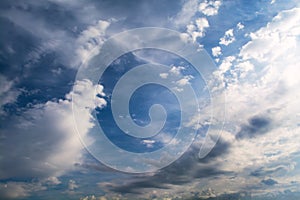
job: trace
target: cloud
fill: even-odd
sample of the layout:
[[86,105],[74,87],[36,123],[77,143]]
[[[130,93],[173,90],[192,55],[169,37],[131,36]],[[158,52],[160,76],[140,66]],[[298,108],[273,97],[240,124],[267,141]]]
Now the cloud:
[[160,76],[160,77],[164,79],[166,79],[168,77],[168,73],[162,73],[158,75]]
[[221,6],[222,2],[218,0],[205,0],[204,2],[200,3],[198,9],[200,13],[201,11],[204,15],[209,16],[217,15],[218,13],[219,7]]
[[24,198],[30,196],[30,192],[34,192],[38,191],[45,190],[45,187],[38,183],[37,184],[33,183],[15,182],[11,181],[7,183],[0,183],[0,198],[3,199],[13,199]]
[[221,55],[222,55],[221,47],[219,46],[215,46],[217,47],[213,47],[211,51],[212,51],[212,55],[215,57],[217,57]]
[[[187,190],[191,195],[194,186],[199,190],[198,178],[205,182],[206,186],[213,188],[218,197],[226,197],[225,193],[230,191],[235,198],[249,194],[240,192],[244,190],[262,195],[269,192],[274,193],[279,190],[294,187],[288,181],[297,179],[299,175],[295,174],[294,161],[299,153],[299,119],[300,107],[298,102],[300,82],[296,77],[297,71],[295,67],[300,62],[298,54],[300,45],[298,38],[300,34],[299,29],[299,9],[295,8],[290,10],[280,12],[270,23],[251,34],[251,40],[242,47],[239,54],[224,57],[218,69],[214,74],[218,80],[221,79],[223,84],[216,91],[226,93],[226,116],[230,121],[225,124],[221,140],[210,153],[207,158],[197,161],[195,151],[190,151],[180,159],[156,174],[133,179],[126,185],[114,185],[110,187],[111,191],[126,193],[126,191],[151,195],[154,188],[162,192],[172,191],[171,196],[176,196],[175,193],[181,191],[175,186],[180,185],[181,190]],[[277,186],[273,190],[267,189],[261,191],[255,186],[259,184]],[[233,35],[233,30],[226,34]],[[271,182],[267,177],[274,177]],[[264,177],[263,181],[256,177]],[[224,185],[228,186],[224,190]]]
[[15,83],[15,81],[10,81],[4,76],[0,74],[0,106],[1,110],[0,111],[0,115],[4,115],[5,113],[4,109],[3,111],[3,106],[9,103],[14,103],[17,99],[21,92],[14,87]]
[[180,72],[185,68],[181,66],[172,66],[172,67],[169,71],[169,73],[174,74],[174,75],[178,76],[182,73]]
[[278,184],[278,182],[274,180],[269,178],[269,179],[262,180],[261,182],[266,185],[271,186],[276,185],[274,184]]
[[194,22],[192,22],[186,26],[187,32],[187,33],[191,38],[194,43],[196,41],[199,36],[200,38],[205,36],[205,28],[206,30],[209,26],[209,23],[207,19],[203,17],[199,17],[201,18],[197,18]]
[[68,189],[72,191],[73,190],[77,189],[79,187],[74,180],[70,179],[72,180],[69,180],[68,185]]
[[245,138],[251,138],[267,132],[270,131],[271,121],[271,120],[265,117],[255,116],[250,119],[249,120],[249,124],[245,125],[242,125],[241,130],[236,134],[236,138],[240,139]]
[[244,25],[240,22],[239,22],[236,27],[237,27],[238,30],[240,30],[244,29]]
[[219,44],[222,45],[228,46],[230,44],[235,41],[234,32],[233,34],[233,29],[228,29],[230,30],[227,30],[222,38],[220,38],[220,40]]
[[155,140],[143,140],[142,143],[146,145],[148,148],[152,148],[155,142]]
[[11,182],[8,184],[0,184],[0,196],[1,198],[10,199],[24,197],[28,196],[28,192],[24,188],[23,184],[15,183],[16,182]]
[[183,86],[189,84],[190,84],[190,80],[193,79],[193,76],[189,75],[187,76],[185,76],[181,79],[176,82],[179,86]]
[[109,22],[103,20],[99,20],[95,25],[90,26],[80,34],[80,35],[76,40],[77,46],[76,53],[78,57],[78,62],[81,62],[86,63],[92,57],[98,54],[101,46],[104,42],[106,29],[107,29],[110,24]]
[[[106,36],[106,30],[112,21],[112,20],[89,20],[87,21],[83,20],[86,27],[80,30],[78,27],[73,27],[74,30],[66,29],[66,25],[61,23],[62,27],[52,25],[53,21],[43,17],[35,17],[36,13],[28,12],[25,10],[13,8],[9,10],[4,11],[1,15],[19,27],[21,27],[23,32],[29,33],[33,41],[30,47],[28,47],[29,51],[26,57],[25,64],[26,67],[31,67],[44,59],[45,55],[55,52],[59,60],[64,66],[77,69],[83,60],[87,63],[87,59],[98,53],[95,50],[101,46]],[[40,3],[28,2],[26,6],[31,7],[39,10],[44,3],[47,7],[48,6],[54,3],[47,1],[46,2]],[[76,6],[82,5],[79,1],[75,1],[70,4],[78,9],[83,9]],[[81,20],[76,23],[82,22],[82,20],[88,13],[85,13],[77,18]],[[54,2],[63,7],[67,6],[67,4],[60,2]],[[89,15],[97,13],[98,11],[91,9]],[[65,12],[60,15],[67,15]],[[74,13],[75,17],[78,14]],[[66,18],[69,16],[63,16]],[[99,19],[99,17],[95,18]]]
[[189,23],[194,15],[196,14],[198,5],[198,1],[196,0],[189,0],[185,1],[180,12],[179,12],[174,20],[175,25],[180,26],[184,26]]
[[38,180],[50,182],[58,185],[59,181],[56,177],[60,176],[72,168],[73,165],[81,160],[82,152],[83,147],[74,129],[74,122],[72,108],[71,95],[76,96],[81,107],[81,121],[77,126],[82,134],[87,134],[88,130],[94,126],[93,118],[89,112],[96,107],[101,107],[106,105],[105,100],[100,97],[95,101],[89,97],[95,93],[95,88],[99,95],[103,95],[102,86],[96,86],[86,79],[75,83],[74,89],[67,95],[65,100],[61,99],[54,101],[49,101],[44,104],[37,105],[30,109],[24,112],[21,116],[17,115],[13,115],[1,121],[2,127],[0,144],[3,148],[2,153],[7,156],[0,158],[1,163],[0,172],[0,179],[11,179],[15,177],[26,179],[30,179],[34,178]]
[[[230,144],[227,138],[221,138],[217,143],[215,148],[203,159],[198,159],[199,143],[195,144],[180,158],[170,165],[154,173],[138,175],[133,175],[121,181],[122,183],[117,182],[103,183],[99,183],[99,185],[102,189],[106,189],[108,193],[113,193],[117,194],[128,195],[128,199],[134,195],[135,199],[137,196],[142,198],[151,197],[153,190],[157,191],[156,195],[160,196],[170,192],[169,197],[176,195],[171,193],[177,190],[177,187],[186,189],[185,193],[187,195],[191,194],[191,191],[199,191],[199,188],[188,189],[192,184],[200,182],[204,179],[208,179],[229,173],[233,173],[221,170],[215,161],[219,158],[221,158],[229,152]],[[159,193],[160,189],[162,193]]]
[[[222,86],[226,95],[227,116],[231,123],[226,125],[224,129],[235,135],[238,140],[232,141],[229,153],[223,156],[223,160],[227,160],[230,162],[224,162],[220,161],[222,165],[221,169],[226,170],[234,169],[241,177],[245,174],[250,174],[254,176],[273,176],[277,179],[283,174],[288,172],[292,174],[294,155],[299,152],[299,146],[295,141],[299,136],[296,134],[299,130],[297,123],[298,116],[294,114],[299,112],[299,104],[294,95],[299,92],[300,82],[290,73],[296,73],[297,69],[294,67],[299,61],[299,57],[296,53],[300,47],[300,43],[296,38],[300,34],[297,28],[300,24],[298,7],[290,10],[280,12],[273,20],[263,27],[251,34],[251,40],[242,47],[239,55],[235,55],[234,59],[224,58],[215,74],[218,78],[222,74],[221,78],[224,84]],[[248,175],[244,175],[248,179],[248,183],[255,185],[255,179],[250,178]],[[287,179],[288,175],[281,179]]]
[[[188,24],[193,24],[190,22],[194,21],[197,22],[197,18],[196,20],[193,19],[201,13],[202,15],[209,16],[213,16],[218,14],[218,11],[222,3],[222,1],[218,0],[205,0],[199,3],[198,1],[194,0],[188,0],[183,3],[181,11],[176,15],[176,16],[173,20],[175,26],[185,26]],[[201,37],[203,36],[198,36]]]

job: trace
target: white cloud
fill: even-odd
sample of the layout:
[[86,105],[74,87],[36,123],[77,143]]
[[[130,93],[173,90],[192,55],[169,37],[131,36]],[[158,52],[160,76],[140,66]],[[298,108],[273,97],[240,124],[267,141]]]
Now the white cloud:
[[[81,81],[77,81],[74,85],[73,89],[70,93],[66,95],[66,98],[70,100],[76,98],[76,102],[74,102],[78,107],[92,109],[97,108],[95,107],[101,108],[106,105],[106,102],[102,97],[106,95],[103,91],[103,86],[98,84],[99,85],[93,85],[91,81],[86,79],[85,79]],[[91,98],[96,96],[97,94],[101,96],[101,97],[96,98]]]
[[209,16],[217,15],[218,13],[219,7],[221,6],[222,2],[218,0],[205,0],[205,1],[199,4],[198,11],[203,13],[204,15]]
[[[220,166],[220,170],[233,171],[239,174],[239,177],[230,180],[230,187],[226,188],[231,191],[239,191],[243,188],[260,184],[260,177],[250,176],[251,172],[259,169],[263,172],[274,171],[271,176],[278,180],[279,189],[291,187],[288,181],[296,181],[299,177],[295,175],[295,155],[299,154],[299,130],[300,110],[299,97],[300,79],[296,77],[300,72],[297,66],[300,61],[299,53],[300,51],[300,43],[299,39],[300,33],[300,8],[295,8],[290,10],[280,12],[275,18],[264,27],[251,34],[251,40],[242,47],[238,55],[228,56],[223,59],[218,69],[214,74],[222,83],[218,89],[220,93],[226,94],[226,118],[229,122],[225,124],[222,135],[222,139],[230,143],[230,147],[229,152],[213,161],[214,166]],[[249,120],[254,116],[262,116],[269,119],[271,124],[266,133],[261,134],[245,139],[235,139],[235,135],[239,133],[245,125],[249,125]],[[218,192],[224,193],[229,191],[224,190],[224,185],[229,185],[229,179],[221,179],[214,180],[209,180],[205,183],[207,187],[212,187]],[[213,85],[218,80],[213,80],[209,84]],[[266,190],[262,191],[254,191],[264,193],[272,190]],[[274,169],[281,169],[277,173]],[[196,118],[201,120],[201,115]],[[286,176],[280,176],[283,172]]]
[[107,198],[105,197],[100,197],[98,198],[94,195],[88,195],[90,196],[86,196],[79,199],[82,200],[107,200]]
[[187,33],[191,38],[194,43],[196,41],[199,36],[200,38],[205,36],[205,29],[209,27],[209,23],[207,19],[203,17],[195,19],[195,22],[191,22],[186,28],[187,28]]
[[74,180],[70,179],[68,183],[68,189],[70,190],[74,190],[78,188],[79,187]]
[[144,144],[149,148],[153,147],[153,146],[155,142],[154,140],[146,140],[146,139],[141,142]]
[[227,56],[229,57],[225,57],[222,62],[220,66],[219,65],[219,70],[223,73],[229,70],[232,65],[232,64],[235,59],[235,57],[233,56]]
[[77,46],[76,53],[78,57],[79,61],[84,63],[86,62],[92,57],[99,53],[99,49],[104,42],[105,40],[105,34],[106,30],[110,24],[108,21],[99,20],[95,25],[90,26],[80,34],[76,41]]
[[176,84],[178,84],[178,86],[183,86],[191,83],[189,81],[194,77],[190,75],[189,76],[185,76],[181,79],[177,81],[176,80]]
[[61,184],[61,182],[57,177],[51,176],[53,177],[48,177],[45,181],[47,184],[52,185],[57,185]]
[[169,71],[170,73],[176,75],[177,76],[181,74],[181,70],[182,70],[185,68],[181,66],[172,66],[172,67]]
[[166,79],[168,77],[168,73],[163,73],[159,74],[161,78]]
[[196,23],[198,30],[201,30],[199,31],[204,32],[205,29],[209,27],[209,24],[206,18],[198,18],[197,20],[196,18]]
[[212,54],[214,57],[218,57],[218,56],[222,55],[221,47],[219,46],[215,46],[217,47],[213,47],[212,50]]
[[220,40],[219,44],[221,44],[227,46],[233,42],[235,41],[234,32],[233,34],[233,29],[228,29],[230,30],[227,30],[222,38],[220,38]]
[[[288,165],[292,164],[292,155],[299,151],[300,147],[298,142],[300,138],[298,133],[300,129],[298,125],[299,117],[296,113],[300,113],[299,96],[300,81],[296,74],[300,73],[299,68],[296,67],[300,61],[298,53],[300,50],[300,43],[298,39],[300,35],[300,8],[296,8],[289,10],[280,12],[266,27],[261,28],[257,31],[251,34],[251,41],[246,44],[242,47],[238,58],[234,59],[225,58],[218,71],[223,73],[223,81],[227,83],[226,90],[226,98],[227,116],[231,123],[230,128],[225,126],[231,133],[235,134],[240,131],[242,125],[250,118],[255,115],[263,115],[271,118],[273,125],[271,130],[258,138],[252,138],[231,142],[232,147],[230,152],[226,157],[222,157],[222,164],[225,170],[231,170],[243,172],[269,166]],[[286,170],[292,171],[294,169],[286,168]],[[224,159],[229,162],[223,162]]]
[[198,1],[196,0],[187,0],[183,5],[181,11],[179,12],[174,20],[175,25],[180,26],[184,26],[189,23],[194,15],[196,14],[198,5]]
[[[2,153],[7,156],[0,158],[1,165],[0,170],[0,179],[8,179],[13,177],[28,178],[34,177],[38,180],[48,185],[60,184],[59,176],[72,169],[73,165],[81,160],[83,146],[80,142],[78,136],[74,130],[74,121],[73,117],[71,97],[76,97],[81,107],[81,119],[78,126],[83,136],[86,136],[90,128],[94,126],[94,120],[91,114],[91,109],[105,106],[106,102],[100,97],[96,97],[103,100],[95,102],[91,95],[103,95],[102,86],[93,85],[90,81],[86,80],[76,82],[73,91],[66,95],[66,100],[61,99],[57,101],[49,101],[44,104],[36,105],[35,107],[24,112],[22,116],[12,116],[5,121],[5,125],[2,127],[1,134],[2,139],[0,144],[3,148]],[[11,189],[13,187],[1,187],[2,192],[8,195],[21,196],[29,195],[32,191],[32,185],[20,182],[22,187],[18,185]],[[11,190],[15,191],[19,194],[10,193]],[[39,182],[34,185],[38,186]]]
[[240,21],[237,25],[237,29],[240,30],[244,29],[244,26]]

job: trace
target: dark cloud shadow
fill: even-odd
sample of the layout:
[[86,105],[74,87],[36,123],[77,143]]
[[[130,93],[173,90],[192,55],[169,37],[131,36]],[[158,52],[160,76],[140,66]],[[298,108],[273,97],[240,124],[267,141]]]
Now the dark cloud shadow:
[[191,146],[190,150],[186,152],[183,156],[173,163],[154,174],[133,175],[128,181],[125,180],[123,184],[116,184],[110,185],[105,189],[115,192],[124,194],[129,193],[143,193],[143,189],[152,188],[164,189],[168,189],[172,187],[172,185],[181,185],[189,183],[201,178],[216,178],[221,175],[228,174],[232,174],[233,172],[226,171],[220,170],[219,166],[211,163],[216,159],[229,152],[230,144],[221,139],[219,139],[216,145],[212,151],[203,159],[199,159],[198,156],[199,148],[195,146]]
[[248,124],[245,124],[241,126],[241,130],[237,133],[236,138],[238,139],[253,138],[264,134],[268,132],[272,127],[271,128],[272,123],[271,119],[268,118],[263,116],[255,116],[251,118],[250,118],[248,122]]
[[271,186],[278,184],[279,183],[275,180],[270,178],[269,179],[265,179],[260,182],[264,184],[266,185]]

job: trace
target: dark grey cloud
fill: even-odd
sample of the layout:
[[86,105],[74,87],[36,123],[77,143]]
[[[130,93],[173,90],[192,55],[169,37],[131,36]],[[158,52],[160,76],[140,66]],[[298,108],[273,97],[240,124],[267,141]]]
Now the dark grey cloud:
[[279,183],[275,180],[270,178],[269,179],[265,179],[260,182],[264,184],[266,185],[271,186],[272,186],[276,184],[277,184]]
[[171,185],[180,185],[190,183],[196,179],[207,178],[216,178],[221,175],[230,174],[234,172],[224,171],[220,169],[221,165],[217,166],[211,163],[216,159],[224,155],[229,152],[230,144],[225,141],[221,137],[218,141],[212,151],[203,159],[198,159],[199,148],[195,146],[191,146],[190,150],[186,152],[183,156],[170,165],[162,169],[156,173],[151,175],[147,174],[137,176],[133,176],[122,184],[116,184],[110,185],[106,188],[111,191],[124,194],[125,193],[142,193],[144,189],[150,188],[169,189],[171,188]]
[[249,138],[253,138],[266,133],[271,129],[272,120],[267,117],[263,116],[254,116],[248,120],[248,124],[245,124],[241,126],[241,130],[236,134],[236,138],[239,139]]
[[264,167],[260,167],[260,168],[255,170],[250,173],[251,176],[260,177],[262,177],[273,174],[283,172],[285,173],[286,172],[286,168],[283,166],[277,166],[279,167],[268,168]]
[[264,184],[270,186],[278,184],[279,183],[275,180],[270,178],[269,179],[265,179],[260,182]]

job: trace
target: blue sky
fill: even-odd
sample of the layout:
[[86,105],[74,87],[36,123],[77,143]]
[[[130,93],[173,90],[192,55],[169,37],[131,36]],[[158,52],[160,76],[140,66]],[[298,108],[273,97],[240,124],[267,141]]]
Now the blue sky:
[[[282,0],[249,1],[239,0],[123,1],[119,0],[83,1],[78,0],[16,1],[3,0],[0,4],[0,130],[0,199],[192,199],[300,199],[300,144],[299,66],[300,36],[300,6],[297,0],[286,1]],[[207,52],[214,65],[209,78],[201,76],[187,60],[171,52],[152,49],[136,50],[123,55],[110,64],[100,77],[90,72],[91,79],[80,79],[85,66],[93,66],[102,62],[99,58],[103,45],[112,37],[121,32],[143,27],[157,27],[175,30],[185,42]],[[117,171],[118,167],[109,166],[99,160],[98,153],[109,159],[108,163],[127,165],[129,160],[119,157],[99,141],[97,129],[100,125],[113,145],[126,151],[141,155],[146,152],[164,151],[164,146],[169,143],[178,147],[177,133],[181,127],[188,127],[187,131],[196,130],[197,135],[191,139],[189,134],[186,140],[194,142],[185,148],[175,148],[167,153],[182,152],[181,156],[168,163],[168,154],[161,160],[148,157],[138,157],[143,164],[166,165],[149,173],[128,173]],[[128,107],[131,119],[141,128],[133,126],[148,137],[137,138],[119,127],[127,117],[113,115],[113,105],[120,109]],[[170,80],[174,85],[171,89],[160,85],[151,83],[140,87],[133,93],[127,106],[122,100],[129,92],[135,80],[149,80],[156,72],[160,81]],[[138,73],[139,65],[141,70],[157,66],[153,72],[142,73],[135,77],[128,76],[122,80],[119,93],[114,93],[114,87],[121,78],[133,70]],[[212,148],[204,158],[198,155],[208,130],[210,134],[206,141]],[[188,123],[179,123],[185,116],[180,106],[190,103]],[[195,108],[187,87],[192,87],[196,95],[200,113]],[[160,130],[156,135],[148,135],[147,130]],[[180,102],[177,98],[180,94],[190,101]],[[118,41],[122,45],[136,45],[128,41]],[[213,109],[214,118],[206,118]],[[217,100],[213,105],[210,99],[211,95]],[[203,62],[203,69],[209,68],[207,62]],[[110,54],[119,51],[112,48]],[[145,32],[145,38],[152,36]],[[154,108],[154,104],[162,105]]]

